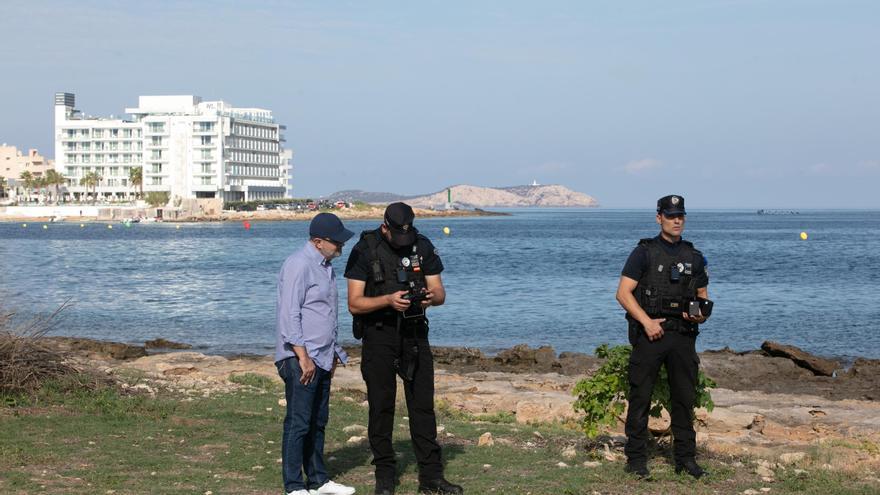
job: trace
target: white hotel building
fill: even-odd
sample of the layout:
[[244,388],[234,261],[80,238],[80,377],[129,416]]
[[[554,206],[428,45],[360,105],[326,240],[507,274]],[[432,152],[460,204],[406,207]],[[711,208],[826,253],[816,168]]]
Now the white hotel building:
[[96,189],[97,197],[110,200],[130,199],[139,189],[129,182],[130,168],[143,167],[143,191],[167,191],[172,199],[219,198],[225,201],[269,200],[291,197],[291,151],[283,149],[283,126],[276,123],[270,110],[255,108],[236,108],[222,101],[203,102],[198,96],[140,96],[137,107],[124,109],[130,120],[86,117],[75,108],[75,96],[70,93],[55,93],[55,169],[67,179],[67,194],[73,199],[86,199],[93,191],[79,182],[89,172],[96,172],[102,179]]

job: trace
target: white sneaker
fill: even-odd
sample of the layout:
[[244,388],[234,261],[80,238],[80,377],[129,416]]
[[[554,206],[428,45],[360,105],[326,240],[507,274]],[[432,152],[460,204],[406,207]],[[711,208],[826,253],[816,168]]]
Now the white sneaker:
[[355,488],[336,483],[331,480],[327,482],[316,490],[310,490],[310,495],[351,495],[355,493]]
[[310,491],[305,489],[301,489],[303,490],[296,490],[288,493],[287,495],[310,495]]

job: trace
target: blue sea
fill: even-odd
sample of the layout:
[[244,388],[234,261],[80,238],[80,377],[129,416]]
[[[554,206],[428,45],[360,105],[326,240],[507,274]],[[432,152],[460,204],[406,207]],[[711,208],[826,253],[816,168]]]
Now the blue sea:
[[[273,342],[276,275],[284,259],[306,241],[307,222],[263,222],[247,230],[239,223],[113,225],[99,224],[40,224],[0,223],[0,306],[23,320],[34,313],[48,313],[69,300],[54,333],[137,343],[158,337],[184,342],[210,353],[269,353]],[[626,343],[626,323],[614,295],[623,264],[639,238],[655,236],[658,229],[651,211],[592,209],[509,209],[510,216],[417,220],[416,226],[435,242],[446,268],[443,275],[448,295],[446,306],[429,309],[433,344],[475,347],[490,353],[520,343],[552,346],[558,351],[592,352],[600,343]],[[757,349],[765,339],[790,343],[824,356],[880,358],[880,213],[873,211],[803,211],[795,215],[758,215],[753,211],[693,211],[688,216],[685,236],[707,255],[710,274],[709,296],[716,302],[714,313],[697,340],[700,350],[730,347],[737,351]],[[345,281],[342,275],[350,244],[336,263],[341,303],[340,339],[353,343],[345,302]],[[346,222],[355,232],[376,227],[378,220]],[[800,240],[800,232],[808,232],[808,241]],[[442,234],[447,225],[452,235]]]

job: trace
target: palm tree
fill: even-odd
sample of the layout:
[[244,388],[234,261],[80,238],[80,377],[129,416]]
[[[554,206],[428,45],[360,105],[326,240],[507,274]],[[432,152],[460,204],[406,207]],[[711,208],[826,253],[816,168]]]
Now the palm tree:
[[25,188],[26,201],[30,201],[31,192],[34,186],[34,178],[33,174],[29,171],[22,171],[19,177],[23,183]]
[[6,178],[2,176],[0,176],[0,197],[4,197],[5,196],[6,186]]
[[143,198],[143,167],[132,167],[129,172],[129,180],[131,186],[138,186],[139,190],[139,198]]
[[93,192],[92,196],[94,205],[96,201],[96,188],[103,178],[96,172],[90,171],[83,176],[80,181],[80,185],[86,186],[86,192],[90,186]]
[[55,202],[57,203],[59,199],[60,195],[59,186],[65,183],[65,178],[59,173],[54,169],[48,169],[45,175],[45,181],[48,186],[54,186],[55,190]]

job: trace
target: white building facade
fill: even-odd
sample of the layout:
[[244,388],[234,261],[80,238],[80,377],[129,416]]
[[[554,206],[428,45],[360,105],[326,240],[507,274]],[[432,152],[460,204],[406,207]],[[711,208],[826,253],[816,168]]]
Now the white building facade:
[[[131,199],[138,190],[129,180],[130,169],[142,166],[143,191],[168,192],[170,199],[218,198],[226,201],[270,200],[291,197],[291,152],[283,148],[283,126],[275,122],[271,111],[257,108],[236,108],[222,101],[203,102],[198,96],[140,96],[137,107],[124,109],[131,119],[86,118],[75,108],[75,95],[68,93],[57,93],[55,99],[55,167],[67,180],[67,191],[72,199],[89,199],[93,190],[99,198],[111,200]],[[101,179],[97,187],[91,188],[79,183],[88,172],[95,172]]]

